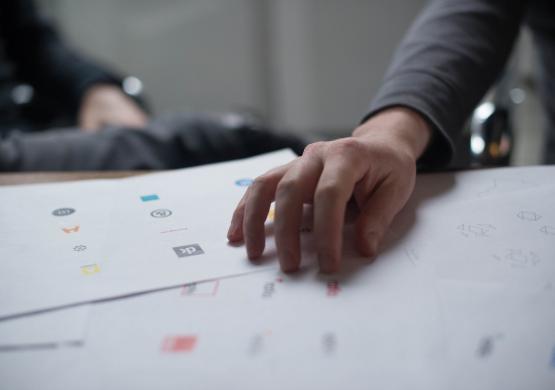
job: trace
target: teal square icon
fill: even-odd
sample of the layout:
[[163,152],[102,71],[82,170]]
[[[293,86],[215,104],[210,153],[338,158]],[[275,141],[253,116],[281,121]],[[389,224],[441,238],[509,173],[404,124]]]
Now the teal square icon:
[[143,202],[145,202],[159,200],[159,196],[156,194],[152,194],[148,195],[144,195],[140,197]]

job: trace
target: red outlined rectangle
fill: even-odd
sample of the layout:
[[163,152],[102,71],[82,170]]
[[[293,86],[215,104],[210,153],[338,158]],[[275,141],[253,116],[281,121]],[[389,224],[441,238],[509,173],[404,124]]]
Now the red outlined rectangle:
[[219,285],[220,281],[218,280],[198,283],[194,283],[183,286],[181,293],[182,296],[197,297],[213,297],[217,295],[219,289]]

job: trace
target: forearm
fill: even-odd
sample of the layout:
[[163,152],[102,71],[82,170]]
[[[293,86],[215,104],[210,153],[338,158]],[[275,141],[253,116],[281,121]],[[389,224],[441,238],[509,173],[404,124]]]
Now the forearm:
[[397,51],[382,87],[375,98],[365,119],[389,107],[401,105],[417,111],[432,125],[434,132],[433,153],[425,153],[432,165],[443,165],[451,158],[452,146],[449,141],[460,129],[479,100],[493,83],[502,69],[516,38],[527,1],[499,0],[435,0],[427,7],[415,22]]

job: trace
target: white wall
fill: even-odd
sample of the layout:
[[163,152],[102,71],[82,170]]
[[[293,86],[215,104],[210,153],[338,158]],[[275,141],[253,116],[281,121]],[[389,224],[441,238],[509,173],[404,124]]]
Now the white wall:
[[273,124],[290,129],[345,132],[351,129],[361,117],[379,85],[394,48],[424,0],[132,0],[41,0],[58,21],[72,43],[106,62],[142,78],[157,112],[188,109],[209,110],[252,108],[269,118]]

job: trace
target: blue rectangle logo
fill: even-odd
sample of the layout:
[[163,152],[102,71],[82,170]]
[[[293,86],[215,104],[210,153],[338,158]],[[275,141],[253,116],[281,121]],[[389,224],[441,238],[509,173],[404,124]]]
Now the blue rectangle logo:
[[159,200],[159,199],[158,195],[154,194],[149,194],[151,195],[145,195],[140,197],[143,202],[145,202]]

